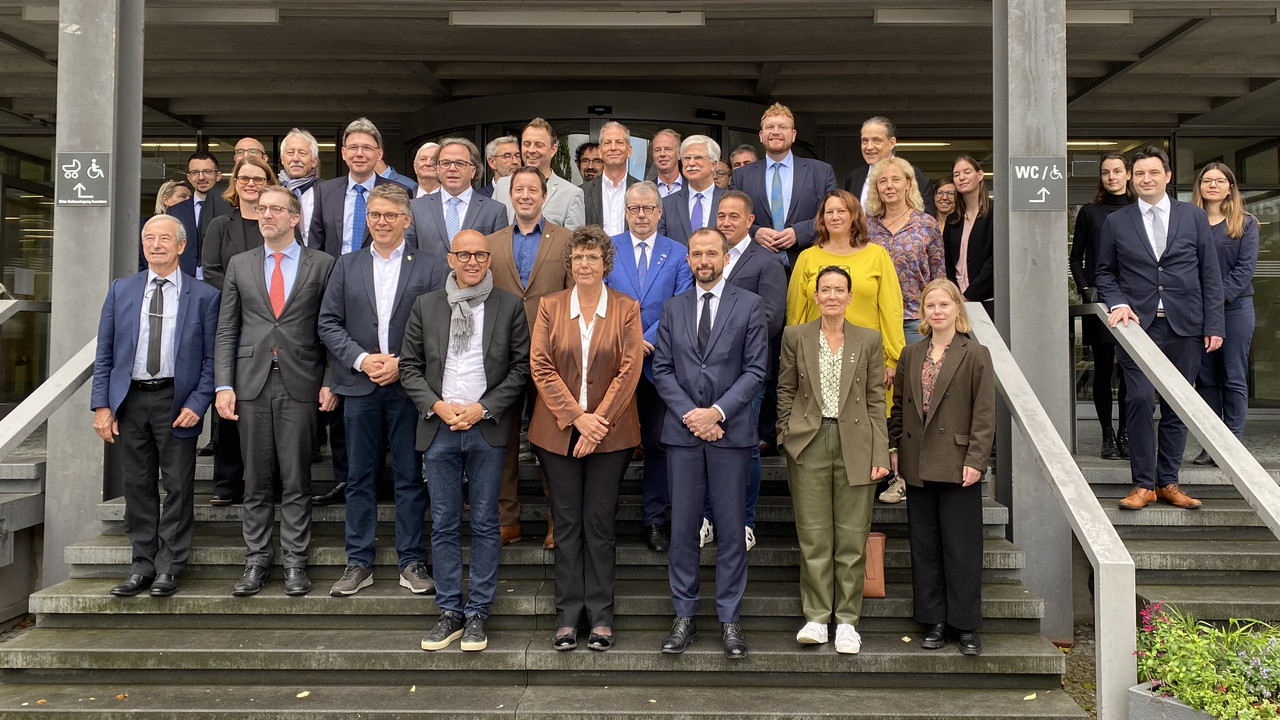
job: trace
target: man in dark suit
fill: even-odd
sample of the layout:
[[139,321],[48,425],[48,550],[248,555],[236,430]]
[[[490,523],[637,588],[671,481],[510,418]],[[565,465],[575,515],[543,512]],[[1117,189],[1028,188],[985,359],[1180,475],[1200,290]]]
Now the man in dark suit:
[[506,208],[502,204],[474,191],[472,185],[480,164],[479,151],[472,142],[464,138],[447,138],[440,141],[436,154],[436,170],[440,185],[439,191],[414,199],[411,204],[413,220],[406,233],[406,241],[443,265],[450,250],[451,239],[461,230],[474,229],[486,236],[508,225]]
[[[866,164],[849,172],[844,183],[844,189],[859,198],[860,203],[865,207],[869,193],[872,189],[866,184],[871,167],[880,160],[894,156],[894,149],[897,145],[896,128],[888,118],[881,116],[874,116],[864,121],[861,127],[860,146],[862,156]],[[924,211],[931,216],[936,214],[933,185],[931,181],[918,166],[913,166],[918,188],[925,206]]]
[[[502,467],[512,423],[519,423],[520,406],[529,378],[529,333],[521,299],[493,286],[487,240],[473,229],[457,233],[448,260],[452,269],[444,289],[422,295],[416,301],[405,329],[400,368],[402,384],[418,410],[417,445],[429,467],[432,553],[440,617],[420,645],[424,650],[441,650],[460,637],[462,651],[480,651],[488,645],[485,624],[496,593],[500,542],[498,498]],[[468,598],[464,607],[461,584],[463,563],[460,527],[463,511],[462,483],[465,475],[469,488],[471,545]]]
[[317,330],[321,301],[334,259],[321,251],[302,247],[293,236],[301,215],[298,196],[278,186],[269,186],[260,194],[259,225],[266,245],[232,257],[227,266],[216,343],[215,383],[217,392],[215,405],[220,417],[237,421],[245,465],[245,488],[242,529],[247,548],[245,571],[233,590],[236,597],[256,594],[269,577],[273,553],[272,474],[278,466],[283,491],[280,506],[280,542],[282,546],[286,595],[305,595],[311,588],[306,569],[311,517],[311,446],[317,407],[330,412],[337,403],[328,386],[330,356],[321,343]]
[[[1171,199],[1165,191],[1172,176],[1167,155],[1160,148],[1148,147],[1133,155],[1133,183],[1139,201],[1110,215],[1102,228],[1095,278],[1101,299],[1110,309],[1110,326],[1137,321],[1189,383],[1194,380],[1204,353],[1219,349],[1225,332],[1222,287],[1216,248],[1205,211],[1195,205]],[[1184,508],[1199,508],[1202,502],[1184,494],[1177,483],[1188,429],[1162,397],[1158,436],[1154,431],[1154,387],[1133,359],[1121,348],[1119,359],[1129,391],[1126,411],[1133,490],[1119,503],[1122,509],[1138,510],[1157,499]]]
[[644,453],[643,496],[643,519],[647,544],[656,553],[669,549],[664,529],[669,499],[665,451],[661,439],[666,407],[653,381],[652,355],[663,305],[667,300],[692,286],[692,276],[687,263],[680,260],[686,253],[686,247],[658,233],[656,229],[662,217],[662,205],[657,185],[646,180],[627,189],[626,206],[629,232],[612,237],[616,252],[614,268],[605,280],[607,285],[632,297],[640,303],[645,345],[644,371],[636,390]]
[[518,137],[508,135],[492,140],[486,145],[485,154],[486,163],[493,173],[492,181],[477,189],[477,193],[487,198],[492,198],[496,183],[499,178],[508,176],[522,165],[520,154],[520,146]]
[[[201,244],[203,236],[213,218],[230,214],[231,208],[218,189],[222,174],[217,159],[206,151],[197,151],[189,156],[187,163],[187,177],[193,186],[194,192],[189,205],[195,223],[197,246]],[[184,205],[188,200],[174,206]]]
[[662,198],[663,212],[657,232],[685,245],[694,231],[704,227],[715,227],[718,204],[725,191],[714,184],[714,169],[719,160],[720,147],[715,141],[704,135],[692,135],[682,140],[680,152],[685,181],[684,186]]
[[[699,604],[699,528],[705,497],[710,497],[712,509],[719,522],[729,528],[743,527],[751,450],[759,442],[755,422],[748,408],[764,382],[769,348],[763,301],[754,294],[728,284],[722,276],[730,244],[716,228],[702,228],[690,238],[687,257],[697,286],[665,302],[653,359],[654,383],[667,402],[668,412],[663,428],[672,496],[672,523],[669,577],[676,620],[661,649],[668,653],[682,653],[697,634],[695,617]],[[738,624],[747,577],[745,535],[726,531],[719,539],[716,558],[716,601],[725,655],[735,660],[747,656],[747,646]]]
[[395,492],[395,539],[402,584],[416,594],[429,594],[435,588],[427,568],[422,536],[427,498],[414,445],[417,411],[399,381],[399,357],[406,320],[417,296],[443,287],[447,266],[424,253],[416,253],[405,244],[404,233],[411,221],[409,196],[400,188],[384,184],[371,190],[367,207],[372,243],[369,250],[345,255],[336,262],[326,289],[319,321],[320,338],[336,359],[330,390],[344,399],[345,436],[349,445],[346,523],[347,568],[329,592],[334,596],[352,595],[372,583],[377,517],[376,478],[383,461],[383,423],[387,425]]
[[788,107],[775,102],[763,113],[759,138],[766,151],[766,157],[735,170],[730,188],[745,191],[752,199],[757,219],[752,228],[754,240],[766,248],[780,254],[785,252],[785,262],[793,263],[800,251],[812,245],[815,235],[813,223],[826,193],[837,188],[834,172],[831,166],[821,161],[797,157],[791,152],[796,136],[794,118]]
[[640,181],[628,173],[628,167],[632,152],[630,131],[622,124],[611,120],[602,126],[599,136],[599,150],[604,163],[602,174],[585,182],[581,185],[585,206],[585,224],[601,225],[609,236],[620,234],[627,228],[624,208],[626,189]]
[[[177,589],[177,577],[188,561],[194,525],[193,509],[196,445],[204,415],[213,397],[213,353],[220,292],[179,270],[179,259],[188,240],[184,226],[171,216],[152,217],[142,229],[142,242],[149,263],[148,270],[113,282],[102,309],[91,393],[95,432],[116,449],[111,455],[124,481],[126,532],[133,550],[129,577],[110,591],[113,596],[128,597],[150,587],[152,596],[171,596]],[[158,474],[166,495],[162,511],[155,481]]]

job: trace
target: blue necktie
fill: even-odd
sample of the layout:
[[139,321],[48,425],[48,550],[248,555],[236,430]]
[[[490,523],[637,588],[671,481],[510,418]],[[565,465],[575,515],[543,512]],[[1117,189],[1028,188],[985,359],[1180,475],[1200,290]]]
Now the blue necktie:
[[695,193],[694,205],[691,214],[690,221],[691,229],[695,231],[703,227],[703,194],[700,192]]
[[450,246],[454,236],[461,230],[457,207],[460,201],[459,197],[450,197],[446,203],[447,207],[445,220]]
[[637,264],[637,274],[640,286],[640,291],[643,292],[647,276],[648,268],[647,243],[641,241],[640,246],[641,252],[639,260]]
[[359,249],[363,244],[363,239],[367,225],[365,193],[367,189],[361,185],[356,185],[355,190],[357,194],[354,203],[349,252]]
[[785,211],[783,201],[783,194],[781,173],[782,163],[775,162],[773,165],[774,174],[772,180],[770,198],[770,210],[773,221],[773,228],[778,231],[784,230],[785,224]]

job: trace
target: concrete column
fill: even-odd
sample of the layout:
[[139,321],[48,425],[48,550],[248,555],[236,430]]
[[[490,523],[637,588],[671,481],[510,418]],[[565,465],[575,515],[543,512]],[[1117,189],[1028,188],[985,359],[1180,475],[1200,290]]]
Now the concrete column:
[[[1070,437],[1071,370],[1067,350],[1067,220],[1065,212],[1011,212],[1011,156],[1066,156],[1066,0],[994,0],[993,5],[993,49],[994,133],[996,294],[998,323],[1018,364],[1030,376],[1042,379],[1034,389],[1065,441]],[[1025,584],[1047,601],[1047,608],[1041,631],[1051,640],[1069,642],[1073,636],[1071,530],[1046,479],[1037,467],[1032,446],[1014,428],[1000,439],[1011,455],[1005,476],[1012,480],[1013,541],[1026,552]]]
[[[54,218],[52,317],[50,345],[51,367],[58,368],[96,336],[99,313],[111,279],[136,270],[139,229],[143,0],[61,0],[59,7],[56,151],[111,151],[111,204],[101,207],[56,207]],[[44,542],[44,580],[46,587],[68,577],[63,552],[67,545],[96,536],[101,530],[95,511],[104,494],[103,442],[93,433],[87,384],[49,419]]]

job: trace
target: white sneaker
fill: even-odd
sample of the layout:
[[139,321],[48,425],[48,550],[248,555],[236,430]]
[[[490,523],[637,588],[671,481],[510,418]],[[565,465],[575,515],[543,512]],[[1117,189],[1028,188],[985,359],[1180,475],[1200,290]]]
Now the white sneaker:
[[856,631],[853,625],[847,624],[840,624],[837,626],[835,647],[836,651],[841,654],[858,654],[861,648],[861,637]]
[[749,551],[756,545],[756,540],[753,529],[750,526],[745,527],[746,550]]
[[699,547],[705,547],[706,545],[715,541],[714,527],[709,519],[703,518],[699,536],[700,538]]
[[906,482],[900,477],[895,477],[890,483],[887,489],[879,495],[880,501],[889,504],[894,504],[905,501],[906,497]]
[[816,622],[807,622],[798,633],[796,637],[797,642],[801,644],[825,644],[828,640],[828,625]]

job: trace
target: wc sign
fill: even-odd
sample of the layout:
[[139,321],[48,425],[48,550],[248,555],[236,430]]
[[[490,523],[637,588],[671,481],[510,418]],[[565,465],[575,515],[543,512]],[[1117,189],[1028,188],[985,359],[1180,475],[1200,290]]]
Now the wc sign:
[[1065,211],[1067,207],[1067,178],[1066,173],[1067,161],[1066,157],[1012,157],[1010,171],[1011,211]]

